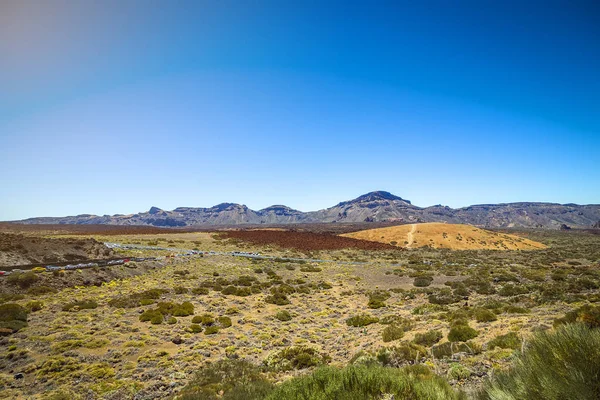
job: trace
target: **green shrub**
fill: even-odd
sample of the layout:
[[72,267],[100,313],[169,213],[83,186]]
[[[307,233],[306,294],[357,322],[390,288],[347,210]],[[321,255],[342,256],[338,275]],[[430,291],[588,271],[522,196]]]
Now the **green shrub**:
[[162,295],[169,292],[168,290],[164,289],[151,289],[143,292],[137,293],[132,294],[128,296],[121,296],[110,300],[108,304],[114,307],[121,308],[132,308],[144,305],[154,304],[156,300],[160,299]]
[[367,314],[362,314],[347,318],[346,322],[348,326],[357,327],[361,327],[369,325],[375,323],[376,323],[380,320],[378,318]]
[[188,293],[188,289],[184,287],[180,286],[178,286],[174,288],[174,292],[177,294],[184,294]]
[[430,370],[423,366],[413,366],[400,369],[375,366],[367,366],[354,365],[341,369],[330,367],[322,367],[310,374],[290,379],[277,387],[265,400],[332,400],[382,399],[409,400],[421,399],[434,400],[458,400],[465,399],[464,395],[455,391],[444,379],[432,374]]
[[266,297],[265,300],[266,303],[278,305],[285,305],[290,304],[290,302],[286,295],[282,293],[278,292],[277,292],[272,295]]
[[458,363],[451,363],[448,372],[448,377],[449,379],[458,380],[463,380],[468,379],[471,375],[471,371],[462,365]]
[[277,312],[278,313],[274,316],[279,320],[284,322],[286,321],[290,321],[292,318],[292,316],[287,310],[284,310]]
[[465,342],[478,336],[478,333],[479,332],[467,325],[457,325],[450,328],[448,335],[448,340],[451,342]]
[[383,342],[388,342],[400,339],[404,336],[404,331],[403,327],[395,325],[396,324],[391,324],[387,326],[383,330],[382,334],[382,338]]
[[210,335],[215,334],[219,332],[219,327],[215,325],[212,325],[205,328],[204,332],[205,335]]
[[395,346],[381,348],[377,351],[376,356],[377,361],[383,366],[399,367],[411,363],[418,361],[421,358],[427,355],[427,350],[423,347],[417,344],[404,342]]
[[220,328],[227,328],[232,326],[232,323],[231,318],[224,316],[222,316],[217,319]]
[[177,319],[175,317],[171,316],[167,318],[167,324],[168,324],[172,325],[177,323]]
[[554,326],[556,326],[567,323],[573,323],[578,322],[583,323],[592,328],[600,328],[600,306],[593,306],[588,304],[581,307],[572,311],[566,313],[564,317],[556,319],[554,322]]
[[18,286],[23,289],[27,289],[35,283],[40,279],[38,275],[32,271],[27,272],[14,273],[5,278],[9,284]]
[[438,345],[433,346],[431,350],[434,357],[439,359],[446,357],[450,357],[454,354],[459,352],[463,352],[469,354],[476,354],[481,351],[481,347],[472,342],[463,343],[457,342],[445,342]]
[[440,305],[444,305],[453,304],[459,302],[462,298],[459,296],[453,294],[449,291],[444,290],[438,293],[432,294],[428,296],[428,301],[432,304]]
[[65,304],[62,308],[62,311],[74,311],[86,309],[94,309],[98,307],[97,301],[90,299],[86,300],[80,300]]
[[331,359],[328,355],[319,353],[315,348],[303,346],[291,346],[270,354],[263,362],[266,368],[273,371],[287,371],[312,367],[328,363]]
[[157,308],[162,314],[167,315],[178,316],[183,317],[193,315],[194,311],[194,305],[190,302],[175,303],[169,302],[162,302],[157,304]]
[[3,329],[3,333],[7,334],[16,332],[21,329],[27,326],[27,319],[28,313],[27,309],[18,304],[12,303],[8,303],[0,305],[0,329]]
[[196,288],[192,289],[192,293],[196,295],[208,295],[209,293],[209,288],[207,287],[198,287],[200,288]]
[[142,313],[138,319],[142,322],[150,322],[153,324],[160,324],[162,323],[164,319],[164,315],[157,309],[150,309],[152,310],[147,310]]
[[380,324],[388,325],[393,324],[400,327],[406,332],[410,331],[414,327],[414,322],[411,320],[395,314],[390,314],[392,315],[387,315],[382,317],[379,321]]
[[418,276],[413,280],[413,285],[416,287],[426,287],[430,286],[433,281],[433,277],[431,276]]
[[192,319],[192,323],[199,324],[206,326],[210,326],[214,324],[215,323],[215,319],[211,314],[205,313],[206,314],[194,316]]
[[498,292],[498,294],[502,296],[514,296],[528,293],[529,291],[526,286],[510,283],[506,283]]
[[[189,302],[177,303],[165,302],[157,303],[157,308],[144,311],[139,318],[140,322],[145,322],[149,321],[153,324],[162,324],[167,316],[173,317],[178,316],[185,316],[192,315],[194,311],[193,304]],[[171,318],[167,318],[167,323],[172,324],[178,321],[173,322]]]
[[483,308],[477,308],[479,309],[475,309],[473,313],[477,322],[489,322],[496,321],[497,317],[495,313],[487,309]]
[[514,332],[510,332],[503,335],[499,335],[488,343],[488,349],[492,350],[497,347],[505,349],[520,349],[522,341],[518,334]]
[[178,394],[178,400],[255,400],[262,399],[272,391],[272,385],[264,376],[261,372],[260,368],[246,361],[230,359],[225,359],[214,363],[210,363],[202,367],[183,389]]
[[203,331],[203,329],[201,325],[193,323],[194,324],[191,324],[189,328],[192,333],[199,333]]
[[42,285],[38,286],[30,287],[27,293],[34,296],[47,294],[52,293],[57,293],[57,290],[51,287],[44,285]]
[[372,292],[368,294],[369,298],[368,307],[372,309],[376,309],[380,308],[385,307],[385,300],[389,299],[390,298],[390,294],[388,292],[384,291],[378,291],[376,292]]
[[414,338],[413,342],[420,345],[430,347],[432,346],[441,340],[443,336],[442,332],[438,330],[430,330],[425,333],[417,333]]
[[559,327],[554,331],[545,331],[537,333],[527,344],[524,353],[519,354],[508,371],[495,374],[492,380],[488,381],[480,397],[482,399],[597,399],[600,392],[600,329],[591,329],[583,324],[567,324]]
[[322,270],[321,268],[310,265],[304,265],[306,266],[302,266],[300,269],[301,272],[321,272]]
[[505,312],[509,314],[524,314],[529,313],[532,311],[529,309],[517,306],[512,305],[508,305],[504,307],[504,312]]

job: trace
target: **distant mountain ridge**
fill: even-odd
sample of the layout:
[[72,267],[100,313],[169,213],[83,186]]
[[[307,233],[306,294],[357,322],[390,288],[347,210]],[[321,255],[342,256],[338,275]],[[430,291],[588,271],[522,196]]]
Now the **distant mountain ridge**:
[[438,205],[424,208],[413,205],[410,201],[384,191],[374,191],[319,211],[304,212],[282,205],[274,205],[257,211],[250,209],[245,205],[233,203],[222,203],[209,208],[181,207],[168,211],[153,206],[146,212],[127,215],[120,214],[99,216],[88,214],[65,217],[49,217],[31,218],[15,222],[26,224],[101,224],[124,225],[148,225],[162,227],[177,227],[203,225],[282,224],[303,223],[397,222],[402,223],[439,222],[468,224],[490,228],[533,227],[559,229],[564,225],[575,228],[588,228],[600,225],[600,205],[586,205],[527,202],[495,204],[483,204],[454,209],[446,206]]

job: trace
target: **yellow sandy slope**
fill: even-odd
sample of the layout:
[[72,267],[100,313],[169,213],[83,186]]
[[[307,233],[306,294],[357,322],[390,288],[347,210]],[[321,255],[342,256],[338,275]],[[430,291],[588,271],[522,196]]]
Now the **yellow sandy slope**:
[[434,248],[446,248],[458,250],[484,249],[499,250],[531,250],[547,248],[542,244],[517,236],[494,232],[474,227],[470,225],[437,223],[423,223],[419,224],[411,224],[366,230],[344,234],[340,236],[392,244],[400,247],[415,248],[429,245]]

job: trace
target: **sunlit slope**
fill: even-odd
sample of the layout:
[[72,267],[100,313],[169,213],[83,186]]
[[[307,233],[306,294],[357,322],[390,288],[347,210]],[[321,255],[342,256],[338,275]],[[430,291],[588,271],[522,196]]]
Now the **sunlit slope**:
[[340,236],[391,244],[401,247],[412,248],[427,246],[435,248],[445,248],[457,250],[489,249],[494,250],[531,250],[547,248],[545,245],[518,236],[484,230],[470,225],[437,223],[422,223],[420,224],[411,224],[366,230],[344,234]]

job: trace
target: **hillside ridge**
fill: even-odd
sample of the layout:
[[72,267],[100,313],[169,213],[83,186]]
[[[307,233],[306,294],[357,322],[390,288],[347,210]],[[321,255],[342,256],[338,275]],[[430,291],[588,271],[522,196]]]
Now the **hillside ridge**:
[[586,205],[535,202],[525,202],[490,204],[479,204],[455,209],[441,205],[426,207],[418,207],[407,200],[385,191],[373,191],[351,200],[341,202],[332,207],[316,211],[304,212],[282,205],[275,205],[256,211],[242,204],[232,203],[222,203],[208,208],[194,207],[178,207],[169,212],[153,205],[147,212],[124,215],[120,214],[99,216],[90,214],[62,217],[37,217],[13,222],[27,224],[99,224],[122,225],[142,225],[162,227],[177,227],[207,225],[216,225],[320,223],[391,222],[401,224],[431,222],[440,222],[471,225],[489,228],[511,228],[515,227],[561,229],[565,226],[576,228],[591,228],[600,224],[600,204]]

